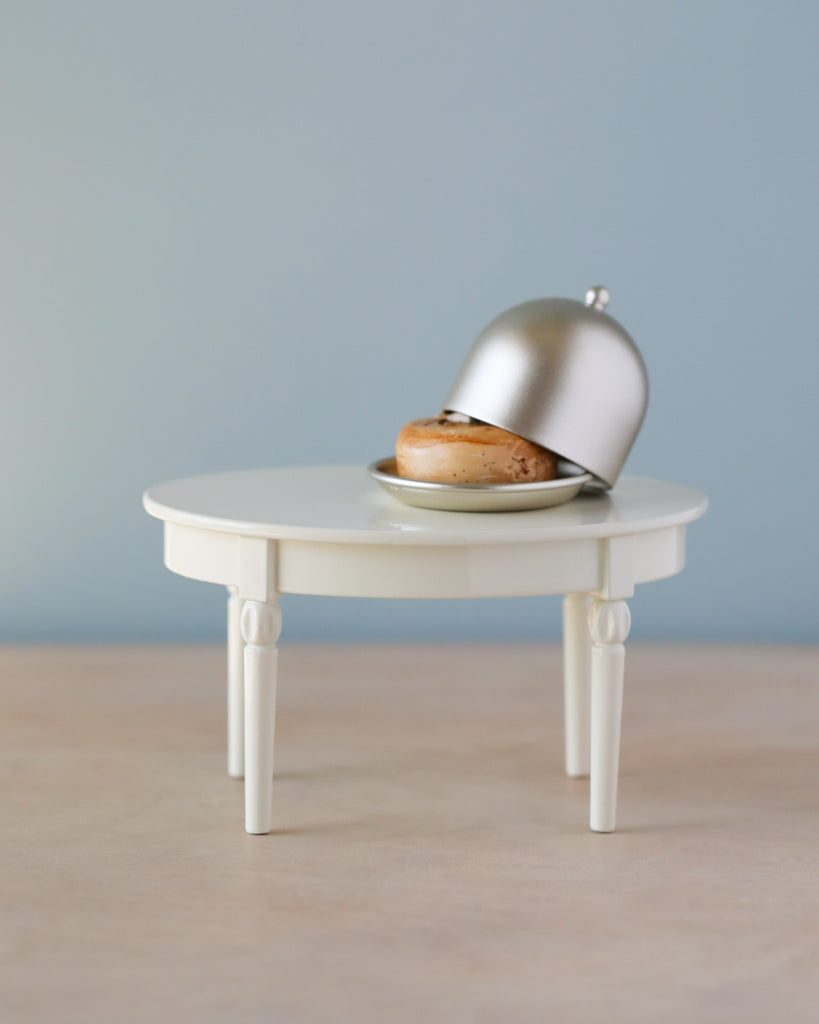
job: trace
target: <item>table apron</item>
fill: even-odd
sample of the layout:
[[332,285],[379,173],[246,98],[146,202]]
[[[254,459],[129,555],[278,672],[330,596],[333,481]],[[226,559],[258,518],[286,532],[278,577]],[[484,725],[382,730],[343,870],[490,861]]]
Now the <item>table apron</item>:
[[635,584],[668,577],[683,570],[685,553],[685,526],[674,526],[616,538],[584,538],[572,540],[453,545],[399,545],[338,543],[297,540],[269,540],[165,522],[165,565],[185,577],[249,590],[247,576],[256,558],[266,558],[276,565],[275,587],[279,592],[326,596],[394,598],[450,598],[526,596],[605,590],[608,566],[613,566],[616,554],[618,569]]

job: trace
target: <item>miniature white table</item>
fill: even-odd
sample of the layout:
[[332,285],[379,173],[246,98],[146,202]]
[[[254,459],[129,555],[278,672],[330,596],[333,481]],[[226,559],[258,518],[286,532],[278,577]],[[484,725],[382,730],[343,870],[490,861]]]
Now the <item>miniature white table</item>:
[[271,830],[277,646],[281,630],[280,593],[383,598],[468,598],[564,594],[565,765],[568,776],[590,776],[590,829],[611,832],[615,824],[625,641],[631,624],[627,601],[637,584],[678,574],[684,566],[685,526],[705,513],[707,498],[690,487],[645,478],[623,477],[609,494],[584,494],[564,505],[544,510],[496,513],[456,513],[407,507],[383,492],[360,465],[269,469],[202,476],[157,485],[143,495],[146,511],[164,521],[165,565],[182,576],[227,585],[231,595],[228,600],[228,774],[245,779],[245,828],[258,835]]

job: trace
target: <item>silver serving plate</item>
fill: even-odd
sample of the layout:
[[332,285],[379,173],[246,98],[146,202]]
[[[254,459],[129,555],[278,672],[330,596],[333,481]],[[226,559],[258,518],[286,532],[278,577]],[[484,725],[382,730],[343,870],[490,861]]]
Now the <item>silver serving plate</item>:
[[537,483],[505,484],[452,484],[410,479],[398,476],[395,457],[388,457],[372,463],[367,468],[368,473],[389,494],[408,505],[435,510],[467,512],[496,512],[540,509],[562,504],[576,497],[582,487],[593,479],[592,474],[567,461],[561,461],[558,466],[558,479]]

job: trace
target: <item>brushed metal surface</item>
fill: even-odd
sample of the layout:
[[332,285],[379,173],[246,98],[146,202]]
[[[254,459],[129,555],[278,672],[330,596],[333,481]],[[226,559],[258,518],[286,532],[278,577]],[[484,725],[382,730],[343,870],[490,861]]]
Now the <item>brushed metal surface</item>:
[[610,296],[604,286],[596,286],[587,292],[587,304],[572,299],[552,298],[530,301],[507,310],[490,323],[476,339],[444,403],[443,410],[462,413],[503,428],[546,447],[593,474],[604,487],[614,487],[644,419],[648,396],[648,376],[639,350],[624,328],[603,310]]

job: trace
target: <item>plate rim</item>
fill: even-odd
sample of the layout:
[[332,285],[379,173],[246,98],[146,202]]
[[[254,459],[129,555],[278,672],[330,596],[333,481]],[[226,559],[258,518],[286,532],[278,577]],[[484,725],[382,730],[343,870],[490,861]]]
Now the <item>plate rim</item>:
[[407,489],[417,489],[441,493],[493,494],[527,494],[559,489],[570,486],[583,487],[595,478],[588,470],[547,481],[501,484],[466,483],[462,484],[419,480],[397,476],[382,469],[383,464],[395,460],[395,455],[383,457],[372,462],[367,466],[367,473],[376,481]]

